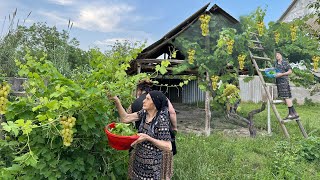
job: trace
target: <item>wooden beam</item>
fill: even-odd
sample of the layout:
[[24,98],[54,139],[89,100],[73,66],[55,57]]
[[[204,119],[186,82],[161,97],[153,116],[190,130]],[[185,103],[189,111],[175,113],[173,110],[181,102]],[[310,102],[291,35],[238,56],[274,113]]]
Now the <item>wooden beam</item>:
[[184,62],[186,60],[172,59],[137,59],[135,60],[139,63],[161,63],[163,61],[169,61],[171,63],[176,64],[180,64]]
[[[155,66],[149,65],[141,64],[141,69],[144,73],[145,71],[142,70],[154,70],[155,68]],[[196,74],[199,72],[196,70],[186,70],[181,73],[178,74],[183,74],[183,72],[185,72],[189,74]],[[173,71],[174,67],[167,67],[166,69],[169,71]]]

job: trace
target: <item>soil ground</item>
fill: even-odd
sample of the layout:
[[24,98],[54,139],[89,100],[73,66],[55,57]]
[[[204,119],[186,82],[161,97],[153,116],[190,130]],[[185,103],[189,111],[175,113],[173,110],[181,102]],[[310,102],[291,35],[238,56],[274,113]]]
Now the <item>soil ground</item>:
[[[178,130],[179,132],[188,133],[194,133],[199,135],[201,134],[205,134],[205,109],[202,107],[198,107],[195,105],[190,105],[178,103],[174,103],[173,105],[177,112],[177,116]],[[216,118],[213,113],[212,117],[213,116],[211,123],[211,133],[214,131],[222,131],[224,135],[238,136],[242,136],[246,137],[250,136],[248,128],[241,127],[230,123],[231,122],[227,122],[223,117]]]

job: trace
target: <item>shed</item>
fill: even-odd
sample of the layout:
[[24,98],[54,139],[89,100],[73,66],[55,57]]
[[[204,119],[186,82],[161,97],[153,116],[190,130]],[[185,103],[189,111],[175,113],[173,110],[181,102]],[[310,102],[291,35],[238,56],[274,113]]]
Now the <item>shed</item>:
[[[135,74],[143,72],[154,72],[155,66],[165,60],[169,60],[171,64],[167,67],[168,73],[164,75],[159,75],[154,79],[159,82],[159,83],[156,89],[162,90],[173,103],[191,103],[204,102],[205,97],[205,93],[198,88],[197,80],[193,80],[180,88],[179,83],[183,81],[186,76],[198,75],[197,68],[186,70],[177,74],[173,73],[173,68],[180,64],[187,63],[188,59],[188,49],[185,48],[182,40],[187,39],[193,41],[196,36],[199,41],[195,42],[199,44],[204,44],[204,41],[201,42],[204,38],[201,33],[199,17],[203,14],[211,15],[211,19],[209,23],[210,35],[210,46],[216,46],[216,41],[222,28],[237,28],[239,24],[238,20],[237,20],[221,8],[216,3],[209,9],[210,2],[197,11],[166,34],[160,39],[144,49],[137,57],[136,59],[131,62],[131,66],[128,70],[128,74]],[[176,56],[171,55],[173,51],[176,51]]]

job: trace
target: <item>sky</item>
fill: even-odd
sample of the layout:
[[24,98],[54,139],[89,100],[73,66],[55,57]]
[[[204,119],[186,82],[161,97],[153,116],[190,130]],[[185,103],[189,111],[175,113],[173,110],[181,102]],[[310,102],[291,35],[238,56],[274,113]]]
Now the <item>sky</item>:
[[[215,3],[239,21],[239,16],[251,14],[258,7],[267,9],[265,20],[266,24],[271,21],[277,21],[287,8],[291,5],[292,0],[88,0],[0,0],[0,10],[1,36],[5,35],[6,26],[8,23],[8,15],[13,13],[17,7],[17,14],[16,18],[21,22],[26,18],[25,25],[28,26],[38,22],[45,22],[50,26],[55,26],[60,30],[67,30],[69,20],[74,23],[69,35],[80,41],[80,48],[86,50],[93,47],[97,47],[103,50],[108,49],[116,40],[121,41],[125,40],[147,42],[147,46],[158,40],[171,30],[206,4],[210,3],[209,8],[211,8]],[[26,19],[27,15],[31,12],[30,16]]]

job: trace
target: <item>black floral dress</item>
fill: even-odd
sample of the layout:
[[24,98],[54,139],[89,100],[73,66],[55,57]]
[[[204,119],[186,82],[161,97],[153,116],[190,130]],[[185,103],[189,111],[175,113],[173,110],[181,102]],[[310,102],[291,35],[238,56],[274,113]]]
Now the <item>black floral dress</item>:
[[[129,165],[129,170],[128,174],[130,179],[136,180],[140,179],[145,180],[171,179],[173,172],[173,157],[172,152],[166,152],[161,150],[149,141],[144,141],[144,142],[137,144],[131,155]],[[159,140],[171,141],[171,138],[169,130],[169,124],[170,122],[169,117],[169,113],[167,109],[161,110],[158,114],[150,123],[146,123],[146,112],[143,110],[139,111],[138,114],[142,121],[139,128],[139,133],[143,133],[147,134],[152,137]]]
[[[289,77],[287,76],[282,76],[278,78],[276,78],[276,82],[278,94],[278,97],[285,98],[285,99],[290,98],[292,97],[291,92],[290,86],[289,83]],[[290,69],[292,69],[288,61],[282,60],[283,61],[279,64],[277,60],[275,63],[275,67],[278,72],[283,73],[287,72]]]

